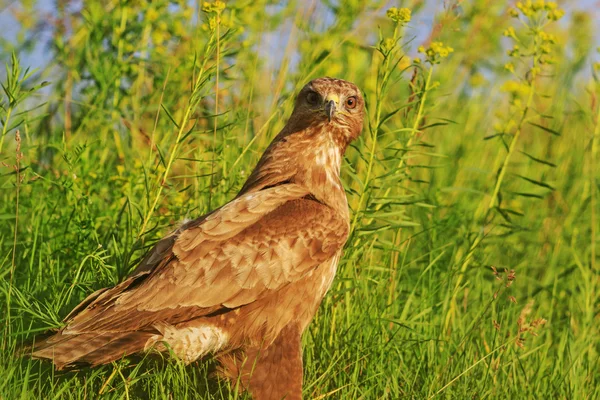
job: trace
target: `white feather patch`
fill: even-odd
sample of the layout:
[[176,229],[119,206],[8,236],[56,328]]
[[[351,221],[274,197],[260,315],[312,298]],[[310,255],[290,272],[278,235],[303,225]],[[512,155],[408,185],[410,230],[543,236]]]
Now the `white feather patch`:
[[222,348],[228,341],[229,335],[221,329],[207,324],[199,324],[196,326],[189,326],[178,328],[174,326],[166,324],[155,325],[162,335],[154,335],[148,340],[145,346],[146,350],[152,347],[159,351],[166,351],[165,343],[182,361],[188,364],[196,360],[210,352],[215,352]]

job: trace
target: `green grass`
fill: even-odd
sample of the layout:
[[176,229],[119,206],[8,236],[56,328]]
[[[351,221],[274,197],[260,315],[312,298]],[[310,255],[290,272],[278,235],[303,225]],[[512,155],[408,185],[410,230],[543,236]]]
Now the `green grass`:
[[[165,2],[109,3],[90,1],[82,12],[58,7],[56,25],[44,25],[53,61],[28,71],[22,60],[36,36],[31,27],[46,20],[34,3],[14,6],[26,11],[16,16],[22,31],[15,43],[0,42],[0,56],[8,65],[1,102],[0,181],[0,398],[134,398],[244,398],[234,387],[210,377],[215,365],[209,360],[186,367],[173,360],[131,359],[94,369],[58,373],[47,363],[14,356],[19,345],[46,329],[58,327],[69,310],[92,291],[121,281],[154,242],[185,218],[194,218],[233,198],[265,148],[290,115],[296,91],[309,80],[326,74],[354,81],[365,93],[369,113],[362,136],[348,149],[342,170],[354,227],[335,281],[304,338],[305,397],[343,399],[600,398],[600,303],[599,214],[600,85],[594,75],[593,15],[573,10],[559,22],[546,23],[544,17],[510,19],[504,2],[477,0],[439,9],[429,4],[403,2],[413,9],[412,21],[404,26],[385,17],[389,3],[353,1],[335,9],[317,1],[314,8],[295,1],[279,7],[267,1],[230,2],[212,31],[208,20],[216,14]],[[429,63],[415,50],[430,38],[455,49],[449,56]],[[548,56],[528,32],[537,24],[558,37]],[[508,26],[515,26],[522,53],[506,56],[516,40],[501,35]],[[512,61],[515,75],[502,67]],[[540,67],[534,79],[530,68]],[[417,65],[408,56],[422,58]]]

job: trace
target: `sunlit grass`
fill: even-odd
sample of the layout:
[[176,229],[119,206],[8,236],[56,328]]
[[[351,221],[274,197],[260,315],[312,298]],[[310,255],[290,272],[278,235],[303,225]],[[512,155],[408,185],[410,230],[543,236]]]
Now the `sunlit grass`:
[[49,328],[58,327],[69,310],[93,290],[120,282],[152,244],[185,218],[194,218],[233,198],[268,143],[282,127],[293,106],[295,92],[310,79],[326,75],[352,80],[364,91],[369,113],[362,136],[349,148],[341,171],[351,209],[352,231],[335,281],[304,338],[305,397],[342,399],[585,398],[600,398],[599,206],[600,88],[591,13],[573,11],[563,17],[553,2],[521,2],[514,8],[501,1],[478,0],[437,8],[429,4],[350,1],[333,8],[322,2],[227,2],[227,6],[160,2],[85,2],[85,9],[57,10],[57,22],[46,22],[52,64],[27,67],[22,60],[35,24],[46,21],[33,2],[15,6],[24,35],[10,49],[3,39],[0,57],[8,63],[0,111],[0,293],[0,398],[243,398],[232,385],[214,380],[211,360],[185,367],[173,360],[132,358],[99,368],[57,374],[48,363],[15,357],[18,345]]

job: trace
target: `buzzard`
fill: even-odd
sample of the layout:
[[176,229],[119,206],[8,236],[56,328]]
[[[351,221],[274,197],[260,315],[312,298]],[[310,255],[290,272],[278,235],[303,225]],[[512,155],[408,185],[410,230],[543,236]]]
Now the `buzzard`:
[[186,223],[157,243],[136,268],[121,284],[92,293],[66,317],[64,327],[52,335],[35,343],[31,356],[51,360],[59,370],[81,364],[92,366],[109,363],[129,354],[147,351],[169,351],[188,364],[208,354],[214,355],[224,376],[241,382],[256,400],[302,399],[302,360],[301,337],[331,285],[349,230],[349,213],[346,195],[339,176],[342,157],[349,143],[358,137],[363,127],[364,102],[359,89],[348,81],[326,77],[313,80],[301,89],[288,122],[268,147],[239,193],[232,201],[197,219]]

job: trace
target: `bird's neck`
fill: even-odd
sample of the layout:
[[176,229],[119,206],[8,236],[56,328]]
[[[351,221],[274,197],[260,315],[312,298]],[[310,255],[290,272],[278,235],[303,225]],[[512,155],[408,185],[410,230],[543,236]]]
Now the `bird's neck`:
[[339,176],[342,158],[346,146],[336,142],[334,132],[328,132],[318,127],[314,127],[290,134],[283,132],[275,139],[263,155],[257,166],[242,189],[240,194],[283,183],[295,183],[307,188],[317,200],[333,208],[345,217],[349,218],[347,199]]
[[301,152],[299,152],[297,160],[297,172],[292,180],[296,183],[306,187],[314,196],[318,200],[330,206],[344,215],[348,215],[348,208],[346,195],[340,179],[340,169],[343,156],[343,149],[341,148],[328,138],[323,138],[321,143],[313,143],[313,146],[308,146]]

